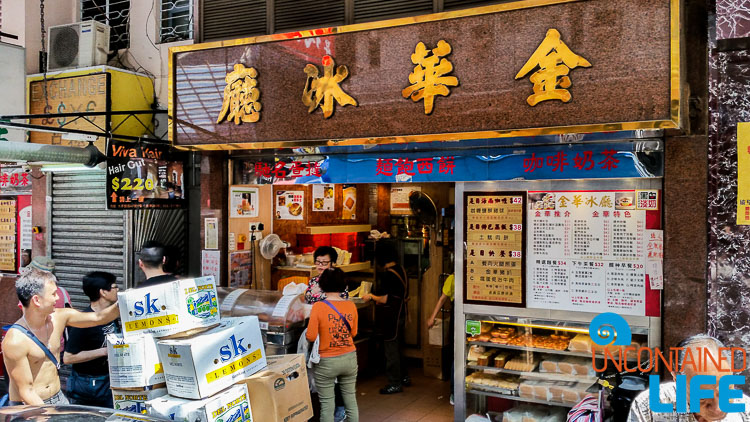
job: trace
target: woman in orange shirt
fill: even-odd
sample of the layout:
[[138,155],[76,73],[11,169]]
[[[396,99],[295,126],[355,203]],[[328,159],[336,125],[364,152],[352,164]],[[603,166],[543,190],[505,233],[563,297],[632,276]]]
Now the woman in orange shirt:
[[343,271],[333,267],[322,272],[318,281],[321,290],[326,293],[327,299],[319,301],[313,304],[306,336],[307,341],[313,342],[320,336],[319,350],[320,362],[316,365],[314,376],[321,407],[320,422],[334,422],[334,382],[338,379],[346,410],[347,421],[358,422],[358,408],[356,400],[356,379],[358,370],[356,352],[353,338],[357,335],[358,323],[357,309],[354,303],[339,296],[344,291],[346,284]]

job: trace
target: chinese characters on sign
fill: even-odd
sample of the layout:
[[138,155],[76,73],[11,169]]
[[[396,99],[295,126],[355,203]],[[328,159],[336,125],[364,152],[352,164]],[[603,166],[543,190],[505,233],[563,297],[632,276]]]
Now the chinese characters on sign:
[[186,205],[184,192],[183,162],[175,159],[168,145],[142,142],[138,143],[110,140],[107,149],[107,209],[181,208]]
[[559,151],[552,155],[542,156],[538,156],[533,151],[530,158],[525,158],[523,161],[524,172],[531,173],[545,166],[552,167],[552,171],[564,172],[565,168],[571,165],[578,170],[589,171],[595,168],[595,165],[604,170],[610,171],[617,168],[620,161],[616,156],[617,150],[603,150],[595,160],[593,151],[587,151],[579,152],[572,158],[572,162],[568,161],[569,154],[567,154],[563,151]]
[[274,164],[266,162],[256,162],[254,167],[255,173],[258,178],[267,178],[284,179],[290,177],[294,178],[304,176],[316,176],[318,177],[322,175],[319,162],[309,162],[305,163],[296,161],[289,163],[279,161]]
[[427,158],[410,159],[404,158],[391,159],[387,158],[377,160],[375,175],[381,175],[390,176],[403,174],[411,176],[418,174],[432,174],[436,169],[438,173],[445,174],[453,174],[453,169],[455,168],[454,157],[440,157],[439,159]]
[[234,64],[234,71],[226,75],[225,80],[227,84],[224,90],[224,95],[222,108],[216,123],[219,123],[226,118],[227,122],[233,120],[236,125],[243,122],[250,123],[257,122],[260,118],[261,103],[259,102],[260,92],[257,86],[257,79],[258,73],[254,67],[247,68],[242,64]]
[[572,52],[568,46],[560,39],[560,33],[555,29],[549,29],[545,38],[536,50],[515,77],[517,79],[524,77],[535,68],[540,68],[530,76],[530,80],[533,85],[533,94],[526,99],[530,106],[536,106],[540,101],[557,100],[568,103],[571,99],[571,94],[567,89],[573,83],[568,75],[571,69],[578,67],[590,67],[591,65],[586,59]]
[[451,53],[452,49],[449,43],[439,40],[436,48],[429,51],[423,42],[419,42],[411,56],[411,61],[416,65],[409,77],[410,85],[402,90],[402,96],[416,102],[424,99],[425,114],[430,115],[433,110],[435,95],[448,96],[450,92],[449,86],[458,86],[458,79],[454,76],[444,76],[453,71],[453,65],[444,57]]
[[330,118],[334,112],[334,99],[342,106],[351,105],[358,106],[357,101],[345,92],[339,85],[348,75],[348,68],[343,65],[337,66],[335,76],[333,70],[335,66],[334,60],[329,56],[325,55],[322,60],[323,66],[323,76],[319,76],[319,71],[316,65],[311,64],[307,64],[304,69],[307,79],[303,93],[302,100],[303,104],[308,106],[308,112],[311,113],[322,104],[321,108],[326,119]]
[[16,271],[16,216],[16,200],[0,200],[0,270],[13,272]]
[[523,276],[523,245],[524,201],[523,194],[499,193],[470,193],[465,196],[466,228],[466,287],[465,292],[467,301],[493,302],[521,306],[525,303]]
[[529,238],[527,268],[527,284],[529,307],[534,308],[598,312],[615,312],[628,315],[646,315],[646,256],[644,240],[646,229],[646,211],[636,207],[636,190],[620,191],[568,191],[528,192]]
[[0,192],[30,191],[31,189],[31,180],[28,173],[19,167],[3,167],[0,171]]

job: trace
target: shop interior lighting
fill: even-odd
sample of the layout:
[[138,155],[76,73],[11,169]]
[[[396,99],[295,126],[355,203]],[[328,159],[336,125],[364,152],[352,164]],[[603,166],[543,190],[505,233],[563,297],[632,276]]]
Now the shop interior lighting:
[[559,326],[536,324],[528,324],[512,322],[496,321],[490,321],[482,320],[481,323],[496,324],[509,325],[523,327],[535,328],[551,330],[572,332],[584,334],[589,334],[589,330],[586,328],[580,328]]
[[84,171],[105,170],[104,162],[98,165],[93,167],[88,167],[82,164],[65,164],[57,165],[51,164],[42,166],[40,170],[43,172],[69,171]]

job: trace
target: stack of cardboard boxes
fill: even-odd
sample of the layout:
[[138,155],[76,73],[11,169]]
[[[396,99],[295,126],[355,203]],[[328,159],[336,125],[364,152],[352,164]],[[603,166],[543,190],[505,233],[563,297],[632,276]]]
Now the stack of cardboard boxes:
[[258,318],[253,316],[220,319],[218,298],[213,276],[175,281],[142,289],[133,289],[117,294],[124,335],[108,335],[108,349],[112,390],[116,409],[126,410],[190,422],[255,421],[304,421],[313,416],[303,355],[295,355],[270,357],[268,366]]

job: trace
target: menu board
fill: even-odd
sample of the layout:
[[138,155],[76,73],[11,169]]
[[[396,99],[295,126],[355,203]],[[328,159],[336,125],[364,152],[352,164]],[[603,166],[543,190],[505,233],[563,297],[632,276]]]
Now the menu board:
[[639,207],[634,189],[613,191],[559,191],[529,192],[527,211],[529,228],[528,235],[527,275],[528,307],[535,308],[593,312],[614,312],[627,315],[646,315],[646,258],[644,236],[646,229],[646,212],[653,209],[649,206]]
[[0,271],[16,271],[16,201],[14,200],[0,200]]
[[525,192],[471,192],[465,194],[465,234],[467,253],[465,273],[465,302],[500,304],[522,307],[526,304],[523,261],[524,247],[524,224]]

